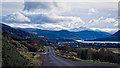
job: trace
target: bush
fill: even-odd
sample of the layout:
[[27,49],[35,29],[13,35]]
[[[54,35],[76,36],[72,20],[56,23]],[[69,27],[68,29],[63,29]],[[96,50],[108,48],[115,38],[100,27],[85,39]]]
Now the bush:
[[4,40],[2,40],[2,47],[3,45],[2,50],[2,66],[26,66],[28,64],[28,60],[26,59],[21,55],[20,54],[17,49],[6,41]]

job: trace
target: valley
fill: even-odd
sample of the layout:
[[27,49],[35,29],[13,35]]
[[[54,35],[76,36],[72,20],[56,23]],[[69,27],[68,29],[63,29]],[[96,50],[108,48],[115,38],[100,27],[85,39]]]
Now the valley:
[[[68,67],[73,66],[79,67],[80,66],[101,66],[113,68],[117,68],[119,66],[119,62],[120,63],[118,58],[120,58],[120,52],[118,51],[119,47],[119,43],[87,43],[79,42],[75,40],[75,37],[68,36],[68,32],[70,36],[72,33],[68,31],[62,30],[64,31],[53,31],[54,34],[53,35],[50,30],[50,33],[52,35],[49,35],[55,37],[53,38],[47,37],[42,35],[34,34],[28,31],[25,30],[27,29],[22,30],[16,29],[7,25],[3,24],[1,24],[3,28],[2,29],[2,37],[3,35],[2,42],[3,42],[2,46],[3,51],[2,52],[3,56],[2,54],[3,67],[10,66],[31,66],[44,67],[42,68],[49,66],[57,67],[68,66]],[[55,38],[57,32],[57,34],[65,37],[59,38],[60,37]],[[42,32],[45,30],[42,30],[40,31],[47,35],[49,32],[49,31]],[[19,63],[15,63],[18,61],[19,61]],[[114,35],[113,33],[112,37]],[[93,41],[92,39],[91,41]],[[77,36],[76,37],[77,39]],[[70,37],[72,38],[69,38]]]

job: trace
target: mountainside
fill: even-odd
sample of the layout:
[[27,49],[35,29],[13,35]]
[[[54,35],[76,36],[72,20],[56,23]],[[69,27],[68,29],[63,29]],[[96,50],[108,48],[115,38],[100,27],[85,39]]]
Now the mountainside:
[[27,38],[30,38],[35,36],[27,32],[13,28],[4,24],[1,24],[0,22],[0,25],[2,25],[2,30],[3,32],[7,32],[15,36],[21,38],[25,38],[23,39]]
[[76,32],[72,32],[65,30],[55,31],[43,30],[39,29],[27,28],[17,28],[19,29],[30,32],[31,33],[38,35],[44,36],[51,39],[58,39],[56,38],[61,39],[90,39],[103,38],[110,36],[112,34],[106,33],[108,32],[95,31],[87,30]]
[[95,39],[95,41],[120,41],[120,30],[118,31],[112,35],[108,37],[105,38]]
[[[1,26],[2,24],[2,32],[6,32],[10,34],[14,37],[16,37],[22,39],[29,39],[30,38],[36,40],[35,38],[39,39],[39,42],[44,43],[46,43],[49,39],[43,36],[32,34],[34,33],[30,33],[26,31],[18,29],[13,28],[7,25],[3,24],[0,23]],[[46,42],[46,40],[47,40],[47,41]]]

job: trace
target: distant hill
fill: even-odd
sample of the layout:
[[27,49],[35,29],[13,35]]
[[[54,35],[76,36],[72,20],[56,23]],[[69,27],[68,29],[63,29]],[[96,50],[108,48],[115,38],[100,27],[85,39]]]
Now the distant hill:
[[27,31],[34,34],[44,36],[51,39],[90,39],[103,38],[108,37],[112,34],[106,33],[108,32],[97,31],[87,30],[76,32],[72,32],[65,30],[55,31],[45,30],[30,28],[17,28],[21,30]]
[[120,41],[120,30],[118,31],[112,35],[108,37],[104,38],[96,39],[93,40],[98,41]]
[[108,32],[97,31],[87,30],[83,30],[85,31],[74,32],[77,36],[82,37],[80,38],[87,40],[85,39],[90,39],[103,38],[110,36],[112,34],[106,33]]
[[27,29],[21,28],[19,28],[19,29],[30,32],[31,33],[38,35],[44,36],[50,39],[81,39],[81,38],[73,33],[66,30],[56,31],[43,30],[39,29],[25,28]]

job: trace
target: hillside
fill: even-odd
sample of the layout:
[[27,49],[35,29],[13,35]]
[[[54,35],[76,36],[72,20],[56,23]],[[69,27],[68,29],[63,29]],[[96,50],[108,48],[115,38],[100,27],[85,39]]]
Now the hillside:
[[106,33],[108,32],[96,31],[87,30],[76,32],[72,32],[65,30],[56,31],[44,30],[39,29],[27,28],[18,28],[18,29],[26,31],[34,34],[44,36],[50,39],[90,39],[103,38],[108,37],[112,34]]
[[105,38],[95,39],[95,41],[120,41],[120,30],[118,31],[112,35],[108,37]]
[[[6,25],[2,26],[5,27],[1,30],[3,30],[2,33],[2,65],[3,67],[10,66],[14,67],[17,66],[41,66],[42,62],[40,58],[39,60],[36,58],[41,57],[39,54],[32,54],[28,52],[45,52],[45,48],[42,46],[47,44],[45,44],[40,42],[41,38],[33,35],[27,32],[20,30],[15,29],[10,27]],[[30,36],[31,38],[24,39],[27,37],[25,36]],[[19,33],[18,32],[15,36],[16,31],[20,32]],[[24,33],[26,33],[23,37],[22,34]],[[13,30],[10,30],[11,29]]]
[[21,38],[25,38],[23,39],[28,38],[35,37],[33,35],[27,32],[20,30],[15,29],[11,27],[4,24],[3,24],[0,23],[0,25],[2,25],[2,29],[3,33],[4,31],[9,33],[15,36]]
[[26,66],[27,65],[29,61],[22,56],[21,55],[17,49],[11,44],[9,42],[8,43],[6,39],[3,39],[2,42],[2,47],[3,45],[2,50],[2,66]]

